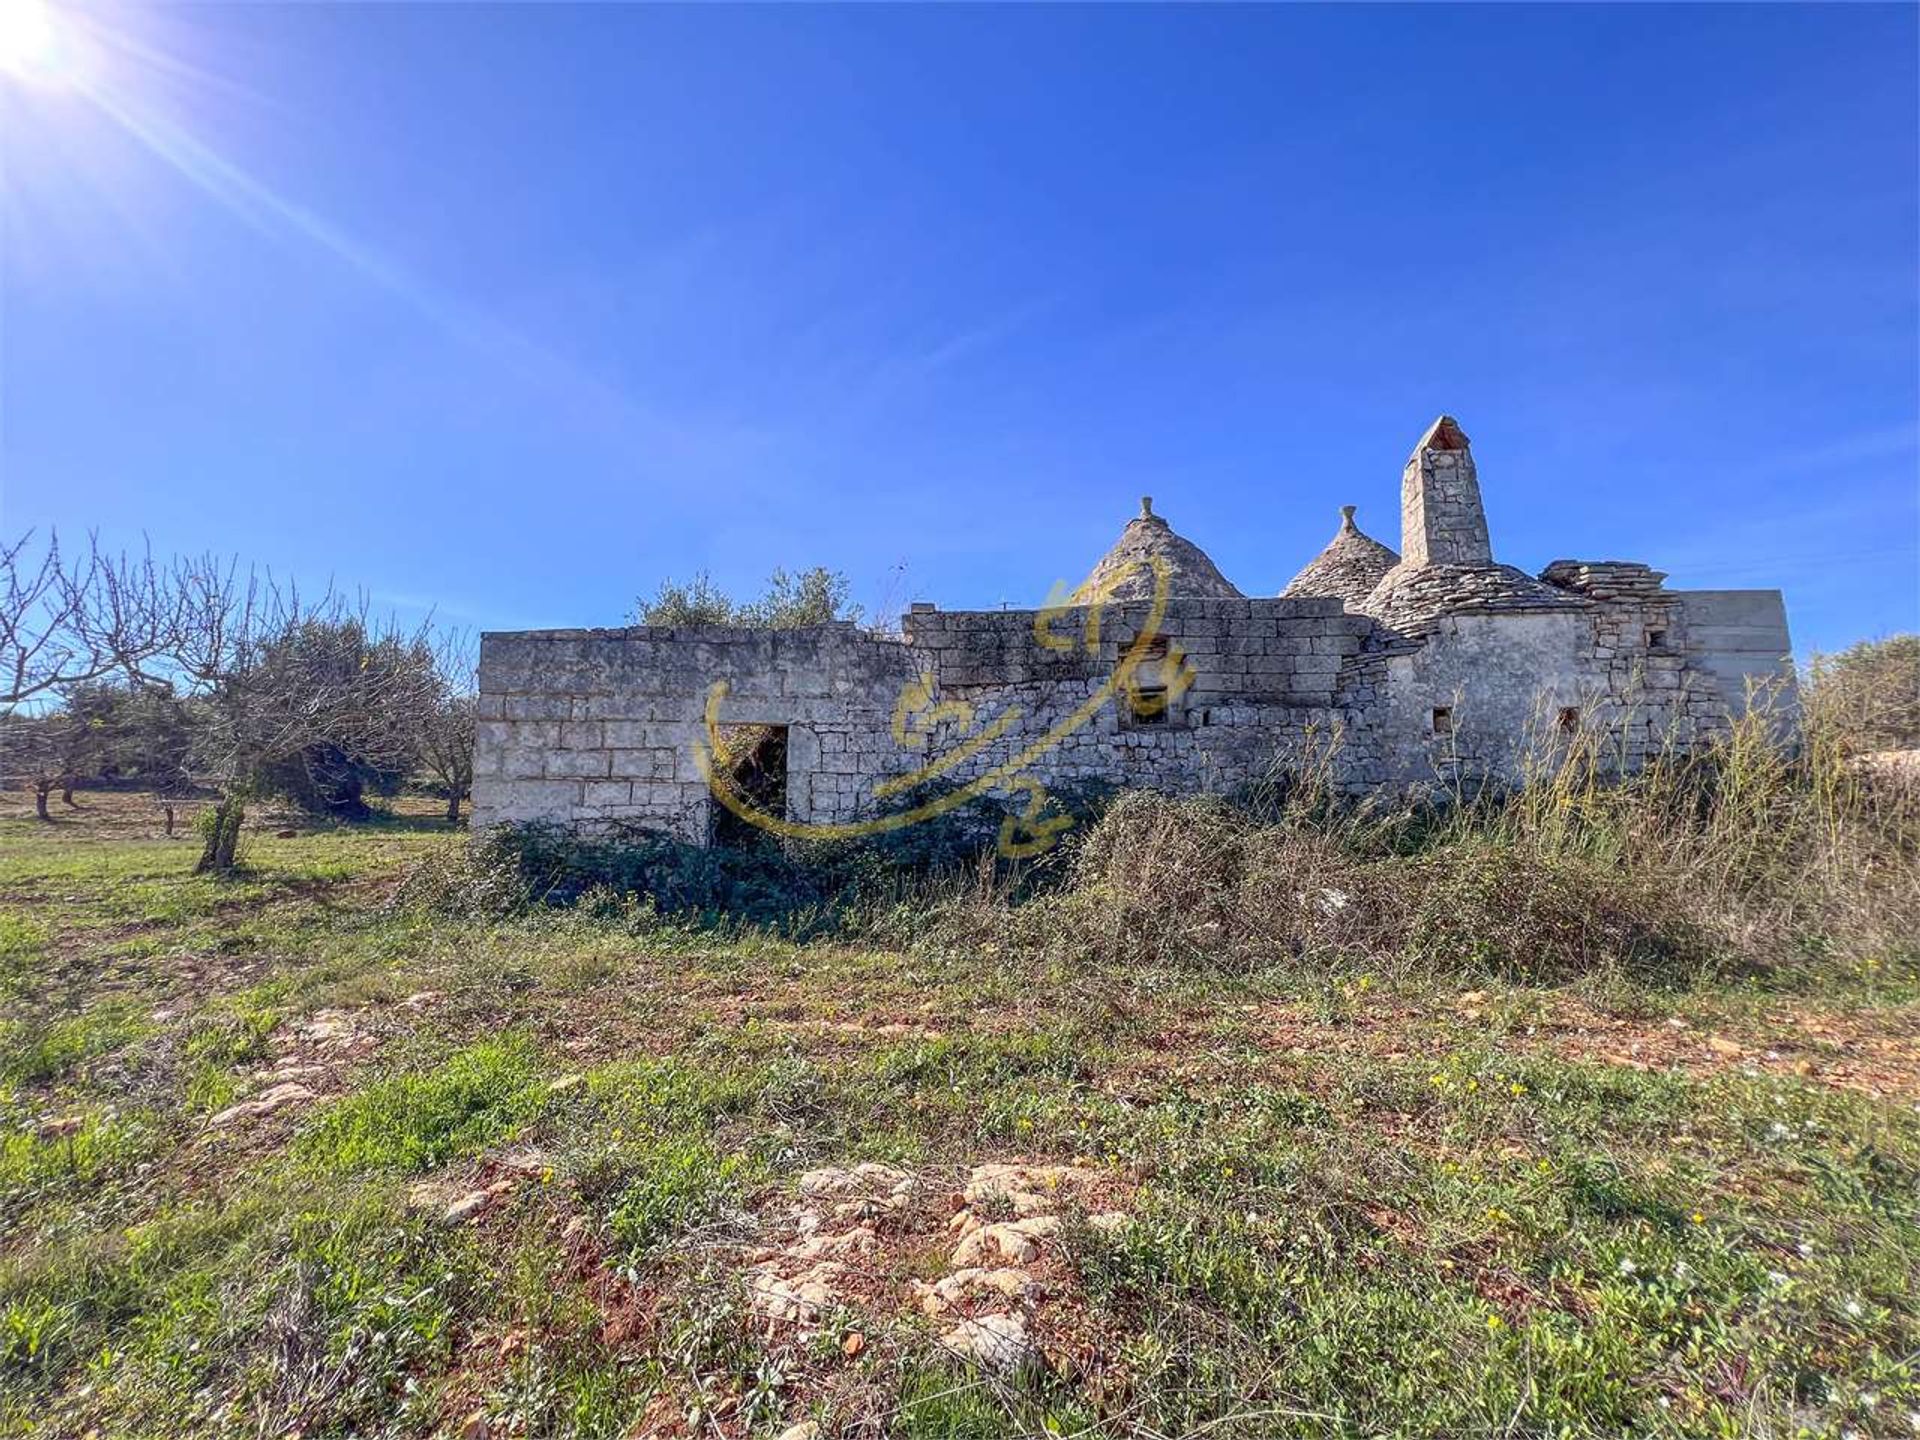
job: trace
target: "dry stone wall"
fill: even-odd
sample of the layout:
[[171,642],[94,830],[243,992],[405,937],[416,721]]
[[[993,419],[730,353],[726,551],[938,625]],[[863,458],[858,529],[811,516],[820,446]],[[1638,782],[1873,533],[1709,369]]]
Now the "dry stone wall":
[[1788,644],[1777,592],[1669,592],[1647,567],[1613,562],[1557,562],[1534,585],[1563,598],[1565,605],[1451,610],[1411,637],[1327,598],[1170,600],[1157,630],[1166,652],[1143,662],[1135,678],[1147,712],[1111,687],[1116,668],[1151,616],[1145,601],[1059,611],[944,612],[917,606],[894,638],[840,624],[781,632],[712,627],[541,631],[483,636],[474,800],[476,825],[545,820],[587,829],[634,823],[705,844],[715,805],[696,757],[710,686],[724,681],[721,722],[787,727],[785,817],[817,825],[845,825],[903,805],[904,778],[939,760],[935,791],[989,778],[1004,798],[1023,776],[1051,789],[1089,782],[1225,794],[1316,756],[1349,793],[1453,783],[1465,777],[1521,778],[1530,757],[1580,731],[1623,769],[1638,766],[1658,747],[1696,745],[1720,735],[1752,676],[1778,681]]

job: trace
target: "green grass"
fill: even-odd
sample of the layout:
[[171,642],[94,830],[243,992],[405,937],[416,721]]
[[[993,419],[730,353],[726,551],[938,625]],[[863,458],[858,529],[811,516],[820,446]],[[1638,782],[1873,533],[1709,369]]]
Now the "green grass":
[[537,1051],[523,1037],[481,1042],[460,1051],[430,1069],[379,1080],[328,1109],[317,1123],[300,1137],[295,1154],[318,1168],[343,1174],[380,1170],[419,1173],[508,1137],[538,1109],[543,1094]]
[[[1707,967],[1664,979],[1618,970],[1553,979],[1511,958],[1462,976],[1359,958],[1210,967],[1091,957],[994,927],[974,936],[901,920],[890,942],[792,940],[643,922],[622,905],[479,922],[387,904],[404,869],[447,837],[395,827],[256,840],[243,878],[217,885],[187,876],[191,846],[0,822],[0,882],[14,898],[0,933],[0,1435],[116,1437],[444,1435],[483,1412],[499,1435],[773,1434],[806,1415],[842,1432],[913,1437],[1455,1435],[1901,1435],[1920,1408],[1920,1061],[1914,979],[1903,969],[1778,985]],[[1019,1155],[1090,1166],[1132,1222],[1109,1233],[1071,1211],[1041,1314],[1056,1365],[1017,1382],[990,1380],[943,1359],[904,1282],[942,1273],[944,1196],[971,1164]],[[839,1308],[819,1336],[772,1335],[748,1313],[742,1271],[810,1167],[865,1158],[920,1170],[935,1210],[919,1247],[870,1260],[873,1298]],[[314,1102],[229,1126],[209,1124],[280,1059],[313,1067]],[[365,1043],[342,1050],[298,1039],[297,1024],[322,1010],[346,1014]],[[472,1221],[447,1223],[445,1202],[507,1174],[515,1186]],[[1595,1058],[1634,1042],[1650,1069]],[[1707,1035],[1736,1037],[1738,1058],[1706,1048]]]

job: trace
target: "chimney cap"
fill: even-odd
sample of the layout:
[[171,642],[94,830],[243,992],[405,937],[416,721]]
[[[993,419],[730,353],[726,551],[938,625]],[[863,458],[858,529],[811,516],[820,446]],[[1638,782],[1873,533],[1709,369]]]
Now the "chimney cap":
[[1432,424],[1422,437],[1416,450],[1464,451],[1468,449],[1470,442],[1456,419],[1450,415],[1442,413]]

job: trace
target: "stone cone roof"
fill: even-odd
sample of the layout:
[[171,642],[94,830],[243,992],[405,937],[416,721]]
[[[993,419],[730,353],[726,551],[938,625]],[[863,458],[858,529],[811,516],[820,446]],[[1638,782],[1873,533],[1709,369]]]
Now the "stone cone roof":
[[1075,601],[1086,604],[1097,597],[1121,601],[1145,600],[1153,597],[1154,573],[1137,562],[1156,557],[1164,561],[1170,572],[1170,596],[1182,598],[1242,598],[1242,592],[1224,577],[1202,549],[1175,533],[1164,519],[1152,513],[1150,497],[1144,497],[1140,516],[1129,522],[1119,539],[1074,592]]
[[1281,592],[1281,597],[1338,597],[1351,609],[1358,609],[1382,578],[1400,561],[1396,551],[1364,534],[1353,521],[1355,506],[1341,506],[1341,526],[1333,539],[1312,562],[1303,568]]
[[1484,566],[1439,565],[1409,566],[1402,562],[1389,571],[1356,608],[1402,636],[1419,637],[1431,631],[1439,619],[1447,614],[1496,612],[1522,613],[1589,608],[1589,602],[1578,594],[1542,582],[1511,565],[1496,564]]

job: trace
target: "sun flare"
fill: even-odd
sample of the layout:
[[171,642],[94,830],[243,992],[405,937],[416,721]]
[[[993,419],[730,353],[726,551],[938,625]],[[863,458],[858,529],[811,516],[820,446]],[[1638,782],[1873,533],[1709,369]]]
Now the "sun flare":
[[0,73],[23,80],[45,84],[66,84],[73,78],[75,59],[72,39],[45,0],[0,0]]

